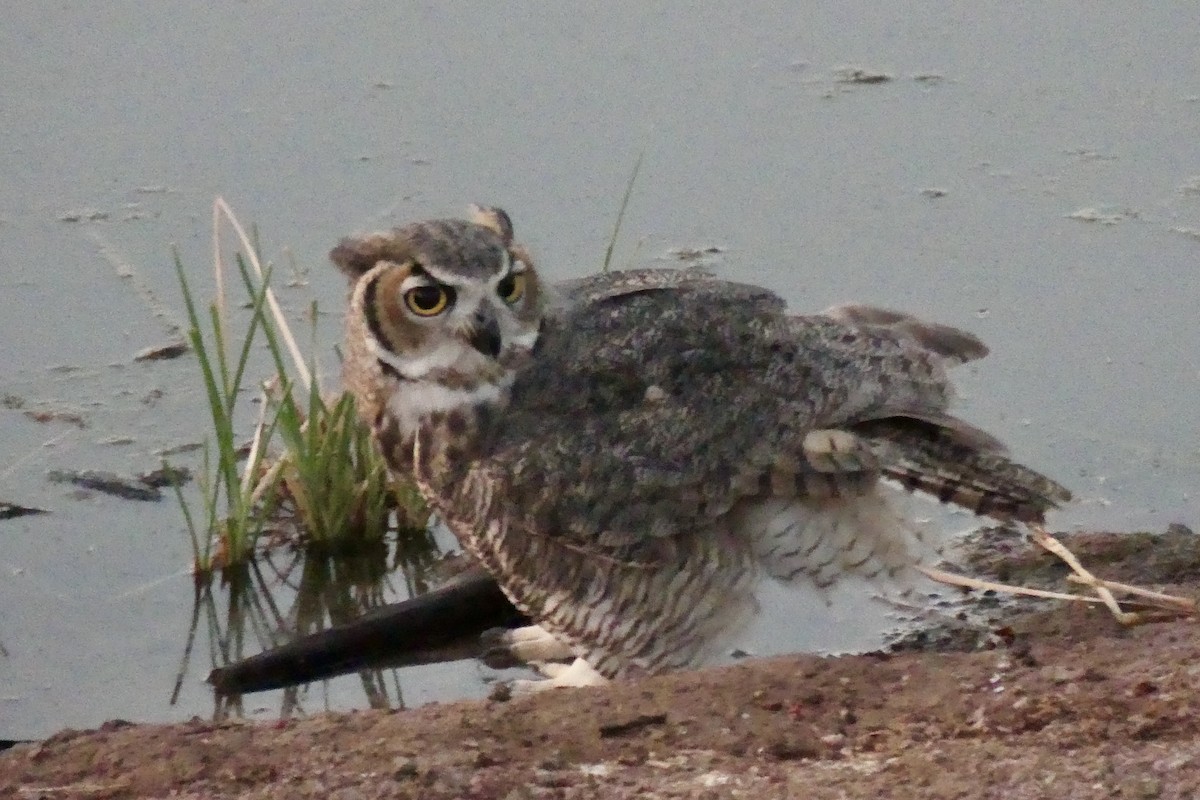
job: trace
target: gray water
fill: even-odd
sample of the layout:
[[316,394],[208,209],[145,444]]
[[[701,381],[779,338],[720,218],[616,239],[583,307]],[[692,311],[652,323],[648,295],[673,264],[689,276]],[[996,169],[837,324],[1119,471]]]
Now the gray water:
[[[1192,3],[1110,4],[1059,1],[1028,4],[833,3],[810,9],[791,3],[664,4],[414,3],[7,4],[0,14],[0,393],[24,398],[27,408],[80,411],[90,426],[34,422],[17,410],[0,409],[0,500],[48,508],[51,514],[0,522],[0,738],[36,735],[113,718],[174,719],[212,712],[201,669],[192,670],[179,705],[166,704],[191,609],[189,551],[177,507],[77,494],[44,478],[48,468],[152,469],[161,449],[205,438],[205,411],[192,362],[131,363],[138,349],[167,342],[183,315],[169,249],[176,245],[201,294],[208,292],[212,199],[219,194],[261,231],[264,251],[280,266],[293,259],[308,283],[280,292],[297,315],[316,297],[332,312],[345,290],[324,255],[345,232],[458,212],[470,201],[503,205],[552,279],[597,270],[634,162],[645,154],[615,259],[618,266],[669,261],[672,247],[721,247],[713,266],[727,277],[770,286],[801,310],[852,300],[893,306],[976,331],[994,349],[990,358],[959,372],[963,414],[1008,442],[1018,457],[1069,484],[1080,499],[1052,519],[1055,526],[1140,529],[1200,523],[1200,329],[1200,52],[1195,36],[1200,13]],[[482,667],[464,663],[402,672],[408,702],[479,694]],[[842,66],[887,73],[885,83],[843,83]],[[353,683],[332,683],[331,705],[359,704]],[[339,335],[333,314],[319,328],[325,353]]]

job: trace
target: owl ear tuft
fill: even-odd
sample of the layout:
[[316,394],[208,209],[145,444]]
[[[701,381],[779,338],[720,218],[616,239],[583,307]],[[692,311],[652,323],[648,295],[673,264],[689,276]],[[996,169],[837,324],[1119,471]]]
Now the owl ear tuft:
[[395,248],[395,239],[392,234],[378,233],[354,235],[342,239],[329,254],[330,259],[351,281],[355,281],[382,260],[390,260]]
[[510,216],[502,209],[498,207],[473,204],[469,208],[472,222],[495,231],[502,239],[506,247],[512,245],[514,234],[513,226]]

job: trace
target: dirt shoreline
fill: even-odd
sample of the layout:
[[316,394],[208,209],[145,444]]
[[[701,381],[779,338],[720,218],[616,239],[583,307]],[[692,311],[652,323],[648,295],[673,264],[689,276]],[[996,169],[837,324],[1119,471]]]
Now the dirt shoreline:
[[[1056,604],[1008,619],[986,649],[963,652],[923,650],[833,658],[795,655],[597,689],[559,690],[534,697],[430,705],[412,710],[335,713],[273,723],[200,721],[174,725],[111,723],[93,731],[69,731],[0,754],[0,798],[261,798],[334,797],[435,798],[810,798],[1188,798],[1200,796],[1200,624],[1186,619],[1123,629],[1101,608]],[[1200,538],[1185,530],[1157,536],[1092,534],[1068,537],[1069,545],[1102,576],[1190,595],[1200,578]],[[1063,571],[1050,557],[1006,546],[981,553],[975,566],[1033,583],[1062,584]],[[963,646],[961,641],[931,636],[929,647]]]

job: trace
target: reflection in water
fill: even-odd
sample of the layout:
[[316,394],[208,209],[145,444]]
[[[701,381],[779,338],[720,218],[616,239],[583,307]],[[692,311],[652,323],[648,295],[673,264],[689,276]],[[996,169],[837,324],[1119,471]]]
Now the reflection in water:
[[[364,544],[353,552],[327,553],[315,548],[278,547],[244,563],[229,566],[214,575],[197,576],[191,619],[170,703],[175,704],[189,671],[202,620],[211,669],[218,671],[240,662],[252,653],[274,648],[293,640],[362,618],[398,595],[417,596],[425,593],[440,579],[441,552],[427,528],[392,529],[385,541]],[[359,670],[364,694],[370,707],[403,707],[403,697],[396,671],[376,667]],[[245,711],[241,694],[221,694],[214,694],[214,717],[242,716]],[[304,712],[305,687],[290,686],[285,690],[280,713],[285,716]]]

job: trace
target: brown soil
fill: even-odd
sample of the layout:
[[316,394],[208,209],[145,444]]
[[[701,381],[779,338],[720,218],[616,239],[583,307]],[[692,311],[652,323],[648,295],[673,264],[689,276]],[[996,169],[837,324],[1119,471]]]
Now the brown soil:
[[[1200,798],[1200,626],[1188,619],[1122,629],[1104,610],[1069,603],[1008,617],[987,649],[963,652],[917,651],[835,658],[787,657],[597,689],[563,690],[509,700],[436,704],[413,710],[328,714],[271,724],[203,721],[164,726],[113,722],[95,731],[71,731],[0,754],[0,797],[93,798],[155,797],[598,798],[700,797],[803,798]],[[1093,535],[1066,539],[1087,564],[1106,577],[1188,593],[1200,578],[1200,538],[1185,530],[1154,537]],[[998,548],[979,557],[975,565],[1032,582],[1062,583],[1063,571],[1047,556]]]

